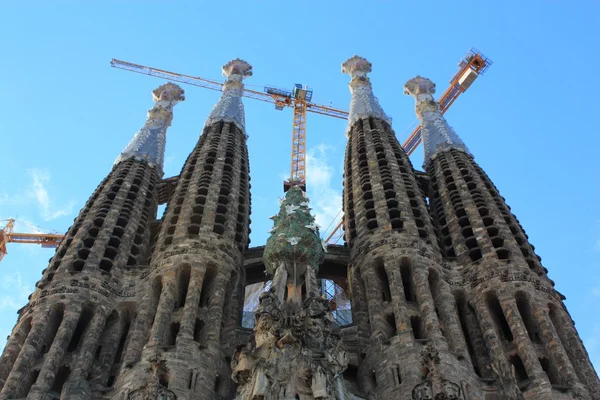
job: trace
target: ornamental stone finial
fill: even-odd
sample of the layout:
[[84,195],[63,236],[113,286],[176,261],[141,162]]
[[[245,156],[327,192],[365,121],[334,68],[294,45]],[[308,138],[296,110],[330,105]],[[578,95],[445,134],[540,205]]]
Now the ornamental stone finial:
[[342,72],[350,75],[352,78],[357,77],[366,77],[366,75],[372,71],[372,65],[369,61],[362,57],[355,55],[345,61],[342,65]]
[[167,101],[177,103],[185,100],[184,91],[183,89],[174,83],[169,82],[154,89],[152,93],[154,102]]
[[223,75],[227,77],[222,89],[223,93],[220,99],[214,107],[206,121],[205,128],[218,121],[233,122],[241,131],[245,133],[245,116],[244,107],[241,98],[243,94],[244,86],[242,82],[244,78],[252,75],[252,66],[248,63],[238,58],[228,62],[222,68]]
[[404,93],[412,96],[415,100],[415,107],[416,113],[421,122],[421,133],[423,141],[425,154],[424,161],[424,167],[441,152],[452,149],[464,152],[471,155],[467,147],[452,128],[448,124],[441,111],[438,103],[434,100],[433,96],[436,86],[430,79],[418,76],[405,82],[404,89]]
[[351,128],[358,119],[371,117],[380,119],[391,125],[391,121],[385,113],[373,93],[370,80],[366,75],[372,71],[372,65],[369,61],[362,57],[356,55],[346,60],[342,65],[342,72],[348,74],[352,77],[351,81],[349,85],[352,96],[348,121],[348,125],[345,136],[349,137]]
[[424,94],[428,95],[432,95],[435,93],[436,85],[430,79],[419,76],[416,77],[409,80],[405,83],[404,88],[404,94],[415,96]]
[[227,63],[222,67],[222,71],[223,75],[229,78],[232,78],[239,75],[242,79],[249,76],[252,76],[252,66],[244,60],[238,58],[233,60],[232,60]]
[[155,167],[160,177],[163,173],[163,164],[167,129],[171,124],[173,116],[173,107],[181,101],[185,100],[184,91],[178,85],[171,83],[166,83],[153,90],[152,94],[155,106],[147,112],[147,120],[143,127],[134,135],[134,137],[116,160],[115,164],[133,157],[137,160],[146,161],[150,166]]

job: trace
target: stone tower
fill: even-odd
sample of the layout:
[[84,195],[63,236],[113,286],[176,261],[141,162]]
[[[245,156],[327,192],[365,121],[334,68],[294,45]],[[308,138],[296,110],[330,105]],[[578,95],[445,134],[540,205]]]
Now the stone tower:
[[[406,82],[405,93],[414,96],[425,148],[424,172],[414,170],[374,94],[368,76],[372,64],[356,55],[341,66],[350,77],[351,100],[344,171],[345,246],[324,246],[303,189],[294,185],[284,195],[266,246],[249,248],[250,180],[243,105],[244,78],[252,74],[251,65],[237,58],[223,66],[223,94],[208,118],[197,143],[177,177],[161,178],[165,140],[174,105],[184,99],[181,88],[165,83],[153,92],[156,105],[148,112],[148,118],[76,218],[19,317],[0,360],[0,399],[137,400],[157,399],[182,400],[522,400],[600,400],[600,382],[563,302],[514,214],[458,136],[447,123],[433,97],[435,84],[420,76]],[[159,204],[168,204],[161,220],[154,219]]]
[[223,74],[227,77],[221,97],[209,116],[197,144],[185,163],[166,209],[149,268],[149,274],[133,333],[115,389],[116,395],[134,399],[155,398],[159,395],[183,399],[212,399],[235,392],[231,379],[230,360],[223,349],[232,338],[228,336],[241,318],[244,280],[242,253],[249,243],[249,217],[250,211],[249,170],[246,140],[244,109],[242,102],[243,79],[252,74],[252,67],[244,61],[236,59],[223,66]]
[[[435,384],[435,390],[448,396],[459,391],[460,381],[478,387],[457,316],[450,286],[443,280],[445,267],[423,192],[408,157],[401,147],[382,108],[373,94],[367,73],[371,71],[371,64],[363,58],[355,56],[343,63],[343,71],[351,76],[350,88],[352,96],[347,134],[348,138],[345,161],[344,182],[344,197],[345,228],[350,254],[348,273],[352,294],[354,319],[358,328],[359,383],[366,397],[385,399],[411,399],[413,388],[418,392],[428,393]],[[421,365],[421,360],[436,358],[435,366]]]
[[127,332],[135,313],[135,306],[131,304],[134,294],[129,288],[133,285],[128,272],[137,265],[143,265],[149,251],[149,238],[148,225],[157,208],[157,194],[156,185],[162,176],[166,131],[172,120],[173,106],[184,99],[183,90],[173,84],[168,83],[153,90],[155,105],[148,113],[147,122],[117,159],[112,170],[100,184],[79,214],[43,275],[27,306],[20,310],[19,318],[0,360],[0,399],[43,399],[58,398],[62,394],[62,398],[90,398],[90,388],[97,384],[106,384],[111,379],[113,366],[118,364],[128,337]]
[[[555,290],[524,230],[495,186],[476,162],[467,148],[443,117],[438,104],[433,98],[436,85],[426,78],[416,77],[405,83],[405,93],[415,97],[417,115],[421,122],[425,154],[424,167],[427,174],[430,211],[447,265],[440,283],[442,287],[451,287],[454,302],[452,313],[458,316],[462,330],[456,332],[462,339],[460,345],[468,345],[463,366],[469,361],[481,382],[492,378],[504,399],[560,399],[565,398],[600,399],[600,382],[563,303],[564,297]],[[464,395],[475,392],[475,388],[463,387]],[[454,348],[464,354],[465,349]]]

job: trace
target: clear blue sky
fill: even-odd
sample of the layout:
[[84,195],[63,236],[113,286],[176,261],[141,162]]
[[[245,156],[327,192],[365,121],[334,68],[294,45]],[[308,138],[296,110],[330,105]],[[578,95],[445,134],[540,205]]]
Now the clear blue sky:
[[[98,183],[109,171],[114,160],[145,120],[146,110],[152,106],[150,92],[162,81],[109,67],[112,58],[219,80],[221,65],[238,56],[253,64],[255,75],[246,80],[248,87],[259,90],[266,84],[290,89],[294,83],[308,84],[314,91],[313,102],[345,109],[349,106],[348,76],[341,74],[341,62],[357,53],[373,62],[372,84],[401,141],[407,137],[406,128],[415,121],[412,98],[402,95],[403,82],[418,74],[431,78],[442,92],[457,69],[457,62],[472,45],[496,62],[446,114],[450,123],[463,138],[520,219],[560,292],[566,295],[568,307],[596,365],[600,367],[600,269],[600,222],[598,174],[599,138],[597,124],[600,56],[598,50],[600,6],[594,1],[413,2],[395,1],[253,1],[203,2],[131,1],[87,2],[4,2],[0,5],[2,48],[0,74],[4,95],[0,97],[2,169],[0,176],[0,218],[17,217],[20,231],[29,229],[25,221],[48,230],[65,231]],[[252,245],[264,245],[289,164],[291,110],[275,111],[269,104],[245,99],[252,182]],[[308,177],[309,193],[321,224],[326,226],[341,207],[342,162],[345,148],[345,121],[309,114],[308,129],[309,166]],[[15,322],[17,309],[23,306],[54,250],[13,244],[0,266],[0,349]],[[176,175],[197,140],[203,123],[220,93],[186,86],[187,100],[176,106],[173,125],[168,133],[165,176]],[[413,155],[414,166],[421,168],[421,148]]]

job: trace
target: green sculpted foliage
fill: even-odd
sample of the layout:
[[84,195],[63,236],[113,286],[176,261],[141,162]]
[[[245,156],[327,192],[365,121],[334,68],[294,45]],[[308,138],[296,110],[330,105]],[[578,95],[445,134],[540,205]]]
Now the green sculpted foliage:
[[313,268],[316,272],[324,257],[324,247],[319,235],[319,230],[314,218],[310,213],[309,200],[299,186],[295,186],[289,189],[281,203],[280,212],[275,216],[271,217],[274,221],[274,225],[264,251],[264,260],[267,272],[272,275],[280,266],[285,267],[290,275],[298,278],[304,274],[307,267]]

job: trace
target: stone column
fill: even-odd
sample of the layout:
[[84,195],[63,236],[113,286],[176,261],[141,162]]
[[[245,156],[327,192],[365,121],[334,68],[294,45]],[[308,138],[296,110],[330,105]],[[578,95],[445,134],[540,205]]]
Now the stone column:
[[162,345],[165,341],[165,334],[169,326],[170,321],[176,299],[176,284],[173,279],[165,276],[163,289],[160,298],[153,325],[150,333],[150,337],[148,342],[148,346]]
[[560,326],[554,325],[558,333],[562,343],[566,344],[565,349],[580,379],[586,384],[593,400],[600,399],[600,385],[597,374],[595,373],[594,369],[589,360],[587,352],[580,339],[568,312],[561,307],[557,312],[560,322]]
[[28,393],[22,393],[25,385],[26,385],[25,378],[30,372],[31,365],[39,358],[41,349],[43,344],[43,337],[46,332],[46,328],[48,324],[50,315],[48,310],[38,310],[39,314],[32,320],[32,328],[24,343],[19,355],[20,356],[15,363],[10,373],[0,394],[0,399],[8,399],[25,396]]
[[466,340],[470,340],[473,352],[474,362],[478,369],[481,377],[488,377],[491,373],[489,366],[491,362],[487,350],[485,341],[474,311],[469,307],[465,301],[463,305],[464,309],[463,311],[465,316],[467,331],[464,331],[464,335],[467,336]]
[[393,260],[387,259],[384,262],[384,268],[387,275],[391,291],[391,301],[395,319],[396,328],[398,333],[406,332],[411,330],[410,321],[408,317],[406,300],[401,276],[399,274],[399,267],[397,262]]
[[119,319],[112,327],[110,331],[106,333],[106,338],[103,343],[103,347],[97,361],[97,366],[95,369],[95,375],[93,381],[105,386],[109,379],[121,336],[123,332],[123,317],[121,313],[119,315]]
[[361,269],[361,277],[365,283],[365,286],[369,288],[365,294],[365,298],[367,305],[371,330],[371,339],[387,331],[387,323],[384,319],[382,313],[382,305],[381,294],[379,290],[379,286],[375,280],[375,272],[371,266],[366,262]]
[[276,270],[272,282],[272,288],[274,288],[277,297],[281,304],[283,304],[285,296],[285,291],[287,290],[286,286],[287,280],[287,270],[283,262]]
[[366,300],[366,295],[362,290],[360,281],[362,278],[360,275],[358,267],[354,267],[351,265],[348,266],[349,272],[349,282],[352,288],[351,293],[352,295],[351,302],[353,318],[358,328],[359,347],[363,352],[366,347],[370,334],[368,310]]
[[127,347],[123,362],[123,366],[131,366],[140,360],[143,348],[147,343],[149,331],[151,327],[152,318],[156,313],[160,296],[162,292],[155,296],[152,284],[148,284],[147,292],[143,297],[139,307],[139,312],[132,328],[131,338]]
[[24,344],[31,329],[32,322],[31,318],[26,318],[13,333],[7,343],[1,358],[0,359],[0,391],[8,376]]
[[435,309],[435,304],[430,290],[427,276],[428,270],[416,264],[413,273],[417,299],[420,311],[429,339],[433,341],[440,350],[447,349],[447,344],[439,327],[439,321]]
[[225,301],[226,287],[231,275],[229,268],[223,268],[221,267],[215,281],[215,285],[214,294],[209,302],[208,311],[211,318],[210,324],[207,324],[207,337],[213,340],[219,341],[222,328],[223,308]]
[[103,307],[99,306],[95,310],[94,316],[90,322],[89,327],[83,340],[81,346],[78,356],[75,362],[75,366],[70,375],[69,380],[82,379],[86,379],[95,357],[96,348],[101,344],[99,343],[106,321],[106,315]]
[[553,360],[560,374],[566,384],[575,388],[580,392],[585,393],[589,397],[587,391],[579,380],[566,352],[561,343],[557,332],[554,328],[547,310],[545,309],[539,308],[533,312],[538,323],[541,335],[545,343],[549,357]]
[[313,268],[309,267],[308,267],[306,271],[305,279],[307,292],[307,296],[310,297],[318,297],[320,292],[317,281],[316,272]]
[[30,391],[36,394],[28,396],[34,399],[49,391],[54,384],[55,379],[62,362],[68,346],[78,323],[81,313],[82,305],[81,303],[70,304],[66,310],[62,321],[49,351],[45,357],[45,361],[41,370],[38,379]]
[[190,280],[186,299],[185,306],[181,320],[181,324],[179,333],[179,337],[193,340],[196,320],[198,313],[199,303],[201,295],[203,280],[206,273],[206,267],[205,265],[201,267],[192,268]]
[[503,344],[499,336],[492,316],[486,306],[484,301],[473,301],[477,315],[476,315],[482,333],[485,346],[489,349],[491,361],[490,362],[502,365],[502,369],[507,370],[511,370],[511,366],[503,350]]
[[440,316],[443,320],[447,330],[449,345],[452,350],[461,355],[471,365],[471,361],[466,342],[464,336],[463,336],[456,305],[454,297],[450,292],[449,288],[439,283],[439,289],[440,293],[438,303]]
[[519,355],[526,369],[528,375],[532,381],[537,381],[539,385],[550,386],[549,382],[536,356],[537,352],[531,342],[524,323],[521,317],[515,299],[511,298],[500,302],[507,321],[512,332]]

